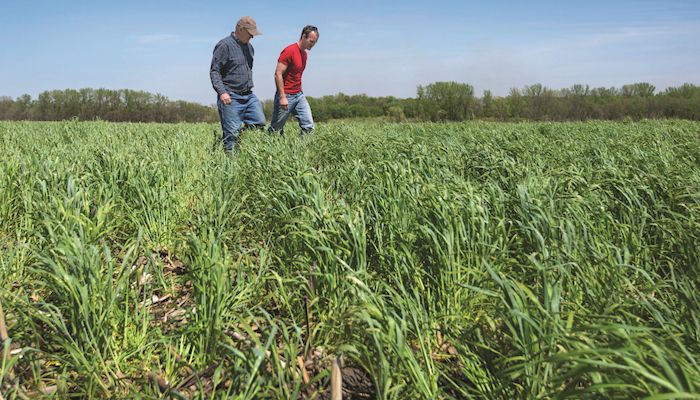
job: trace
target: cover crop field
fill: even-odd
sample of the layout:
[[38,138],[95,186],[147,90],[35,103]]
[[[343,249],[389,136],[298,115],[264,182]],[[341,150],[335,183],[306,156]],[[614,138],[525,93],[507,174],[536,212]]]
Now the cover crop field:
[[333,364],[339,367],[345,398],[415,399],[486,398],[699,398],[700,371],[700,123],[677,121],[538,123],[391,124],[354,122],[322,124],[311,138],[301,140],[294,128],[282,139],[252,130],[244,133],[240,155],[230,160],[212,146],[217,126],[204,124],[119,124],[69,121],[65,122],[0,122],[0,334],[4,343],[0,391],[5,398],[75,397],[86,398],[330,398]]

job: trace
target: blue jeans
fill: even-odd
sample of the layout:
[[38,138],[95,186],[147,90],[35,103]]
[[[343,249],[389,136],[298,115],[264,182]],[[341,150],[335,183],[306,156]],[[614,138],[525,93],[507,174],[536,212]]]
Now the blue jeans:
[[242,95],[232,92],[228,92],[231,98],[231,104],[225,105],[217,96],[217,105],[222,127],[222,138],[225,152],[229,153],[238,149],[239,136],[242,128],[250,126],[263,128],[265,124],[265,116],[263,110],[262,104],[254,94]]
[[287,110],[280,109],[279,100],[279,91],[274,96],[274,107],[270,126],[268,130],[271,133],[278,132],[283,133],[284,126],[290,114],[292,114],[296,116],[303,134],[314,130],[314,124],[310,105],[302,92],[295,94],[287,94],[288,106]]

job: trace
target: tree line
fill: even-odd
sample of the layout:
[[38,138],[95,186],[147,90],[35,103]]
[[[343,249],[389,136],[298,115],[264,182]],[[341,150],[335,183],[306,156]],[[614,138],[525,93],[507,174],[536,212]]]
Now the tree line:
[[612,120],[654,118],[670,118],[700,120],[700,86],[687,83],[677,87],[672,87],[657,93],[655,87],[648,83],[635,83],[616,88],[592,88],[587,85],[578,84],[557,91],[540,84],[532,84],[521,89],[512,88],[507,96],[494,96],[491,91],[485,90],[481,97],[477,97],[472,85],[455,82],[436,82],[423,86],[418,86],[416,98],[401,99],[392,97],[369,97],[365,95],[350,96],[342,94],[309,99],[317,121],[340,118],[386,117],[397,122],[409,120],[428,121],[461,121],[475,119],[506,121],[533,120],[538,121],[564,121],[596,119],[601,120]]
[[[533,120],[537,121],[608,120],[655,118],[671,118],[700,120],[700,86],[687,83],[658,92],[654,86],[644,82],[625,85],[620,88],[594,88],[580,84],[557,90],[538,84],[513,89],[505,96],[494,96],[491,91],[485,90],[480,98],[476,96],[472,85],[456,82],[436,82],[423,86],[418,86],[416,98],[374,97],[363,95],[348,95],[341,93],[332,96],[308,97],[316,122],[334,119],[383,118],[398,122],[407,121],[461,121],[475,119],[506,121]],[[0,120],[62,120],[67,119],[145,122],[218,122],[217,107],[182,101],[171,101],[163,95],[125,89],[115,90],[86,88],[48,91],[41,93],[36,100],[25,94],[15,99],[0,96]],[[273,102],[267,99],[264,103],[265,114],[270,117]]]
[[163,95],[126,89],[116,90],[84,88],[77,90],[71,89],[46,91],[39,94],[36,99],[32,99],[30,95],[25,94],[15,99],[8,97],[0,97],[0,119],[7,120],[62,120],[74,118],[82,120],[100,120],[120,122],[213,122],[218,121],[218,116],[215,108],[192,102],[180,101],[172,101]]

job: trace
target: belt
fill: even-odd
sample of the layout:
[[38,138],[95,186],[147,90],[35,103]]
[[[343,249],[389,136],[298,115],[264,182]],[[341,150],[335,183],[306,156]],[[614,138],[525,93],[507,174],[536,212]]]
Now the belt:
[[234,93],[240,95],[248,95],[252,94],[252,90],[245,90],[239,91],[233,90]]

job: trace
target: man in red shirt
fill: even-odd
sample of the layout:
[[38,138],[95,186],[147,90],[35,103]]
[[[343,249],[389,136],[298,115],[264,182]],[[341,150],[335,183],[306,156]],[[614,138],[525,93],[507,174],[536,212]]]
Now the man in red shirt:
[[309,25],[303,28],[300,39],[296,42],[286,47],[279,56],[274,77],[277,90],[275,96],[273,113],[269,129],[270,133],[278,132],[282,134],[285,123],[290,113],[296,116],[303,135],[315,129],[310,106],[302,90],[302,75],[306,65],[307,53],[316,43],[319,37],[318,28]]

